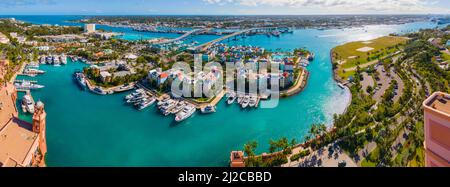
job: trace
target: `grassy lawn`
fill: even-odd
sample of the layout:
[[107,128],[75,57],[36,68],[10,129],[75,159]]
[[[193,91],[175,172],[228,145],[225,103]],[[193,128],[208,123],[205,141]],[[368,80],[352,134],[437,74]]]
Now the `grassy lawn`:
[[374,163],[370,161],[367,160],[367,159],[363,159],[365,160],[362,160],[361,165],[361,167],[376,167],[376,163]]
[[[377,59],[378,57],[382,57],[395,52],[399,50],[394,47],[397,45],[405,44],[408,38],[389,36],[383,37],[368,41],[364,41],[352,42],[336,47],[332,49],[333,59],[335,62],[340,61],[346,61],[338,67],[343,69],[355,67]],[[372,50],[365,52],[358,51],[358,50],[366,47],[373,48]]]
[[345,80],[349,79],[348,78],[348,77],[353,76],[355,75],[356,71],[349,71],[343,72],[342,70],[338,70],[338,76],[344,79]]

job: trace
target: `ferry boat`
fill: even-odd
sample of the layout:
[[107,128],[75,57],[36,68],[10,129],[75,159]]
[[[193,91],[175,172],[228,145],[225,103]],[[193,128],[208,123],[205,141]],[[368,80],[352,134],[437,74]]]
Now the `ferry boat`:
[[31,90],[44,88],[44,86],[32,83],[29,81],[25,81],[25,80],[20,83],[15,83],[15,85],[16,89],[21,90]]
[[201,112],[205,114],[214,113],[216,112],[216,107],[211,105],[209,105],[203,108],[201,108]]
[[153,98],[147,99],[144,101],[140,102],[138,106],[138,110],[142,110],[150,106],[155,103],[156,99],[157,98],[151,97]]
[[245,96],[243,100],[241,105],[243,109],[244,108],[247,108],[249,106],[250,98],[249,96]]
[[175,119],[176,122],[181,122],[192,116],[195,112],[196,111],[195,107],[191,105],[188,105],[184,107],[182,111],[176,114]]
[[23,96],[22,101],[22,108],[23,112],[28,112],[32,114],[34,113],[34,106],[35,104],[31,96],[27,94]]

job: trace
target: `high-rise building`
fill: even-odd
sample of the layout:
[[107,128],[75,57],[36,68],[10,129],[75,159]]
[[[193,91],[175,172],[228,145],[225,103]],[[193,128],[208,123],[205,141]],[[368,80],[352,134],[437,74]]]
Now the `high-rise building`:
[[96,25],[94,24],[85,24],[85,25],[84,29],[85,33],[92,33],[96,32]]
[[423,102],[424,112],[424,120],[425,140],[424,144],[425,148],[425,158],[427,167],[450,167],[450,94],[440,92],[436,92]]

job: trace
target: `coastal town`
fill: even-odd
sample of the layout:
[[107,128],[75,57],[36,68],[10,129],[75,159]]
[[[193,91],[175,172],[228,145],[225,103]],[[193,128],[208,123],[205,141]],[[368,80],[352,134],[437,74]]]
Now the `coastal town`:
[[[159,118],[170,119],[172,128],[197,124],[191,122],[197,118],[204,120],[217,116],[224,110],[233,110],[237,107],[242,114],[265,112],[260,103],[274,99],[272,88],[286,102],[301,96],[303,91],[324,82],[316,81],[311,86],[310,77],[316,73],[309,68],[319,62],[316,52],[300,43],[290,50],[275,50],[256,45],[233,45],[233,42],[243,41],[252,37],[261,37],[276,41],[293,35],[298,28],[314,28],[318,30],[357,27],[372,19],[371,24],[385,23],[392,18],[383,16],[376,19],[342,16],[330,22],[328,17],[315,18],[313,23],[289,17],[261,17],[256,20],[245,17],[236,18],[225,16],[220,22],[187,17],[182,21],[171,21],[163,17],[156,22],[132,17],[96,17],[70,21],[80,26],[40,25],[9,18],[0,19],[0,78],[1,84],[0,107],[0,167],[46,166],[47,144],[46,134],[47,125],[46,100],[34,99],[34,94],[50,88],[36,79],[58,71],[66,71],[67,67],[76,66],[76,71],[70,70],[71,86],[78,88],[76,93],[90,94],[100,99],[117,96],[123,99],[115,101],[133,109],[132,113],[143,113],[149,116],[156,110]],[[240,151],[223,151],[224,156],[230,154],[230,167],[360,167],[409,166],[418,167],[429,166],[431,162],[438,166],[448,166],[447,157],[441,155],[425,156],[437,149],[435,144],[425,147],[424,143],[446,139],[426,132],[430,116],[424,115],[424,110],[441,115],[438,120],[450,121],[449,112],[450,73],[450,27],[446,26],[386,36],[364,41],[354,41],[338,45],[329,51],[334,82],[339,92],[349,92],[350,101],[342,114],[333,113],[331,125],[319,122],[307,126],[312,128],[301,138],[270,140],[269,153],[264,153],[258,148],[258,142],[249,139]],[[176,37],[162,37],[151,39],[129,40],[120,38],[127,33],[106,30],[104,26],[126,28],[132,32],[164,34],[176,34]],[[427,16],[400,16],[389,24],[398,24],[428,20]],[[194,39],[199,36],[210,36],[209,41],[199,42]],[[445,24],[443,18],[430,20],[437,25]],[[229,64],[233,64],[233,69],[227,69]],[[33,116],[28,121],[21,118]],[[49,112],[48,116],[57,115]]]

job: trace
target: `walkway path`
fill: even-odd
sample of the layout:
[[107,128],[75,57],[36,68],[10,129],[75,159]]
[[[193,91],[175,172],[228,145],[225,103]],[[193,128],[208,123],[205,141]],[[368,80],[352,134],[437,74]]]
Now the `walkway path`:
[[304,69],[302,69],[302,72],[300,76],[298,76],[297,81],[296,79],[295,85],[287,90],[281,92],[280,95],[292,96],[293,95],[298,93],[305,87],[308,76],[308,71]]

